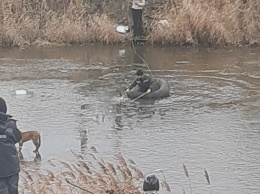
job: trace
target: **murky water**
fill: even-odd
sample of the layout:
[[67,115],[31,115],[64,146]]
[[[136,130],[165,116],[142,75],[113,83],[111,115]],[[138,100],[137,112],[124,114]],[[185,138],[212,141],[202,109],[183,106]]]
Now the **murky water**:
[[[171,87],[171,97],[157,101],[144,101],[132,102],[126,98],[119,97],[119,92],[125,90],[134,77],[135,70],[142,65],[142,61],[134,54],[131,46],[103,46],[93,45],[88,47],[35,48],[22,50],[18,49],[2,49],[0,53],[0,78],[1,96],[7,100],[10,113],[18,119],[18,126],[23,131],[35,129],[41,132],[43,141],[40,151],[42,158],[42,163],[54,158],[72,162],[75,159],[70,150],[83,154],[87,152],[90,147],[94,146],[102,156],[109,158],[119,153],[126,158],[133,159],[144,173],[149,173],[157,169],[161,169],[171,187],[173,193],[190,193],[189,182],[183,171],[182,164],[186,165],[188,169],[193,193],[242,194],[255,194],[260,193],[260,64],[260,49],[210,49],[140,46],[135,49],[146,60],[154,76],[163,78],[169,82]],[[25,160],[33,160],[32,143],[26,143],[23,151]],[[207,185],[204,175],[204,168],[209,173],[211,185]],[[16,95],[15,91],[20,89],[28,91],[28,95]]]

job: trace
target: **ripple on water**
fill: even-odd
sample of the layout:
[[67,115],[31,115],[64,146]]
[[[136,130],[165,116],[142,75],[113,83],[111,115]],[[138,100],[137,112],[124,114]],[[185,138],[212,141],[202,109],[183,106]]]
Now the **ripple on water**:
[[[171,88],[171,97],[165,99],[153,101],[142,101],[131,102],[128,98],[118,95],[131,83],[136,67],[131,66],[132,54],[126,49],[125,57],[117,61],[118,49],[115,53],[115,57],[108,54],[106,59],[103,58],[104,50],[100,54],[96,49],[93,58],[86,58],[85,51],[79,56],[80,50],[74,48],[68,53],[73,57],[58,59],[15,59],[1,58],[2,65],[0,72],[5,73],[1,77],[1,95],[7,99],[9,110],[18,120],[19,129],[24,130],[35,129],[41,132],[44,141],[40,150],[44,161],[55,158],[73,162],[74,158],[70,150],[86,155],[89,148],[93,146],[97,148],[101,156],[109,156],[119,153],[126,157],[134,160],[145,174],[160,168],[172,188],[173,192],[182,193],[184,189],[189,194],[189,181],[184,173],[182,164],[186,165],[190,175],[193,193],[234,193],[239,194],[260,192],[259,180],[260,172],[259,162],[260,158],[259,129],[260,106],[259,91],[259,61],[256,56],[238,52],[214,51],[210,52],[185,50],[170,50],[174,48],[149,48],[145,54],[147,60],[154,74],[169,81]],[[33,146],[28,143],[24,154],[26,159],[31,160]],[[24,89],[31,95],[15,96],[15,90]],[[204,168],[209,174],[212,185],[207,186],[204,174]],[[95,59],[106,62],[91,62]],[[163,179],[162,174],[157,170],[158,175]]]

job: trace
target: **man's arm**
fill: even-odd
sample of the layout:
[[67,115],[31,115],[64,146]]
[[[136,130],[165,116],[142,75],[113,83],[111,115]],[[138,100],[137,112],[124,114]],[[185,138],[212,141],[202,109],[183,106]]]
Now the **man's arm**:
[[137,77],[129,87],[128,89],[130,90],[136,86],[137,84]]
[[16,124],[16,120],[12,119],[10,119],[7,125],[7,129],[6,132],[8,136],[12,139],[13,139],[14,143],[18,143],[21,139],[22,138],[22,134],[20,130],[18,129]]

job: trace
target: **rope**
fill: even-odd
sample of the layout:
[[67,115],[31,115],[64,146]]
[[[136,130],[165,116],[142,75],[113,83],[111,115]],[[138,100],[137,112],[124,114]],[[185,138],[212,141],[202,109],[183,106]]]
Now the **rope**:
[[146,92],[142,94],[131,101],[132,102],[133,102],[141,98],[147,94],[149,93]]
[[149,71],[152,78],[154,81],[154,75],[153,75],[151,70],[149,66],[146,61],[145,61],[143,57],[140,56],[140,54],[138,54],[134,46],[134,41],[132,38],[131,43],[131,44],[135,54],[141,59],[146,66]]

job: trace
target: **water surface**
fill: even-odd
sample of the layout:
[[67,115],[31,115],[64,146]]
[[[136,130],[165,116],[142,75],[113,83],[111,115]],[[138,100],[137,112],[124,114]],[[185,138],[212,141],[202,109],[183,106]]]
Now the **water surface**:
[[[247,48],[240,49],[214,49],[167,47],[137,46],[136,50],[146,61],[153,75],[168,81],[171,88],[171,97],[162,100],[132,102],[125,97],[120,97],[119,93],[125,90],[134,78],[134,74],[137,68],[143,67],[149,73],[147,67],[133,51],[132,46],[109,46],[91,45],[87,47],[72,47],[17,49],[1,49],[0,56],[0,78],[1,96],[7,100],[9,111],[18,121],[18,125],[21,131],[36,130],[42,134],[42,144],[40,151],[42,158],[42,166],[47,161],[55,158],[72,163],[75,158],[70,150],[85,155],[93,145],[104,158],[110,158],[119,153],[126,158],[134,160],[143,172],[147,173],[161,169],[171,187],[173,193],[190,193],[189,182],[183,171],[182,164],[186,165],[188,169],[193,193],[250,194],[260,193],[260,91],[260,50]],[[26,161],[33,160],[33,147],[31,143],[26,143],[23,152]],[[208,186],[204,174],[204,168],[208,171],[212,185]],[[27,95],[16,95],[15,91],[20,89],[28,91]],[[157,172],[161,178],[161,173]]]

